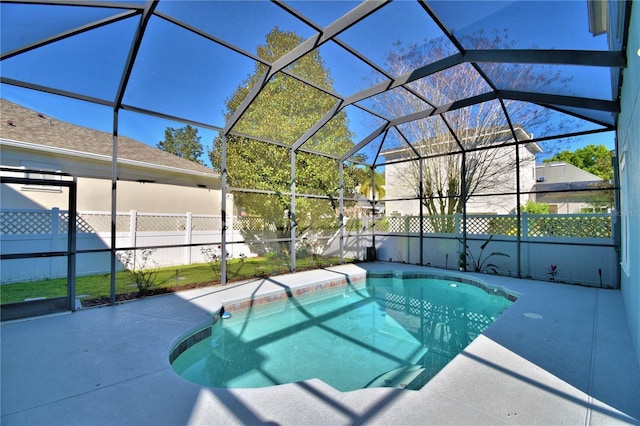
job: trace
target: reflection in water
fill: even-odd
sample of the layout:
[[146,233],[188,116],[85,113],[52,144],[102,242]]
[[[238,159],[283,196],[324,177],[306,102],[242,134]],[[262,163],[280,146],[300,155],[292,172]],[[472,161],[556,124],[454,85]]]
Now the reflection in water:
[[342,391],[371,387],[393,387],[418,390],[494,321],[512,302],[473,286],[459,283],[452,287],[448,281],[429,279],[405,279],[393,277],[382,279],[369,278],[365,285],[315,293],[311,296],[263,305],[245,312],[236,312],[232,317],[213,324],[211,336],[188,349],[175,360],[173,368],[185,379],[208,386],[232,388],[262,387],[317,378]]

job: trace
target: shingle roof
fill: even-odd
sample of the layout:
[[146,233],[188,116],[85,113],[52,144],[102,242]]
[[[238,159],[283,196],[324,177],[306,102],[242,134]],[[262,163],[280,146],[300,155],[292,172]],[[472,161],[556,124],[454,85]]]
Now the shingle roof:
[[536,179],[547,184],[574,182],[590,183],[599,182],[603,180],[595,175],[566,162],[558,161],[538,163],[535,168],[535,173]]
[[[1,98],[0,138],[52,147],[71,150],[83,153],[111,156],[113,138],[110,133],[79,126],[50,117]],[[166,152],[124,136],[118,136],[118,158],[137,161],[151,165],[162,166],[202,173],[215,174],[212,169],[191,161]]]

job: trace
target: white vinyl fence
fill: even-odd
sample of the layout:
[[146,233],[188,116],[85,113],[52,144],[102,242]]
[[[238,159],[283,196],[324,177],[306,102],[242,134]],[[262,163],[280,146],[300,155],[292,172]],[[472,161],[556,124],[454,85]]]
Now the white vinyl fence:
[[[153,266],[163,266],[182,265],[207,262],[201,246],[191,247],[161,247],[166,246],[192,244],[209,244],[215,250],[221,241],[222,220],[220,215],[170,214],[142,213],[132,211],[116,213],[116,248],[158,246],[152,257]],[[55,208],[51,210],[25,210],[3,209],[0,213],[0,249],[4,254],[29,253],[64,252],[67,248],[68,212]],[[111,243],[111,212],[79,212],[76,221],[76,251],[96,250],[92,253],[78,253],[76,261],[78,276],[110,272],[110,256],[108,249]],[[1,283],[8,283],[66,276],[66,257],[37,257],[26,259],[2,260]],[[226,247],[230,257],[251,256],[250,250],[243,244],[230,244]],[[228,218],[227,241],[243,241],[239,232],[233,229],[233,218]]]
[[[485,258],[495,252],[508,254],[508,256],[495,255],[490,258],[490,263],[496,264],[499,275],[517,276],[519,258],[521,277],[549,281],[617,288],[619,284],[619,266],[614,233],[615,214],[597,214],[536,215],[526,214],[521,215],[520,252],[518,254],[517,215],[467,215],[467,239],[468,251],[476,257],[480,256],[483,244],[491,237],[481,255]],[[378,259],[416,264],[422,264],[440,268],[458,269],[459,254],[463,249],[460,239],[462,235],[462,219],[460,215],[424,217],[422,221],[423,235],[420,239],[420,217],[411,216],[385,217],[373,226],[377,234],[375,240]],[[555,273],[550,273],[555,266]]]
[[[467,234],[469,251],[478,255],[481,246],[490,235],[494,236],[485,253],[498,252],[509,253],[508,257],[496,256],[490,260],[497,265],[500,275],[516,275],[519,257],[521,275],[527,277],[617,288],[618,263],[613,232],[614,215],[608,214],[542,215],[523,214],[521,218],[520,252],[518,257],[517,217],[513,215],[467,215]],[[379,218],[345,219],[344,257],[365,260],[368,247],[375,245],[378,259],[456,269],[461,248],[460,241],[462,221],[460,215],[431,217],[395,216]],[[160,246],[153,254],[153,266],[171,266],[208,262],[202,247],[217,250],[221,240],[222,219],[219,215],[141,213],[130,211],[116,214],[116,248]],[[5,210],[0,211],[0,248],[3,254],[25,253],[65,252],[67,243],[68,212],[60,210]],[[108,249],[110,245],[111,216],[109,212],[78,212],[77,225],[77,251],[96,250],[96,252],[77,254],[77,276],[109,272],[110,259]],[[261,255],[264,242],[276,236],[274,226],[264,223],[259,218],[228,217],[226,236],[228,257]],[[2,284],[66,276],[66,257],[43,257],[2,261],[1,274]],[[327,229],[312,237],[322,242],[319,256],[340,256],[339,229]],[[252,240],[245,244],[242,230],[251,230]],[[550,275],[551,264],[557,266],[557,274]],[[166,247],[193,244],[193,247]]]

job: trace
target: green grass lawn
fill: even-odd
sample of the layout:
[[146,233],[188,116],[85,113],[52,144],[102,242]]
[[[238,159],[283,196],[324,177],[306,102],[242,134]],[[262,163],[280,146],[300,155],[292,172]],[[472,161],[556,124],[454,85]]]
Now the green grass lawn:
[[[219,267],[207,263],[154,269],[158,273],[150,290],[165,288],[174,291],[182,287],[189,288],[196,286],[215,285],[220,283]],[[29,298],[43,298],[64,297],[67,293],[67,278],[61,278],[1,285],[0,298],[2,304],[24,301]],[[227,260],[227,281],[235,281],[265,275],[281,274],[289,272],[289,266],[284,262],[276,260],[257,257],[258,258],[232,259]],[[82,300],[88,300],[109,297],[110,293],[110,274],[76,277],[76,296]],[[116,294],[122,294],[137,293],[138,289],[132,274],[128,271],[116,272]],[[312,259],[311,257],[297,260],[297,270],[301,270],[327,266],[339,263],[339,258],[324,258]]]

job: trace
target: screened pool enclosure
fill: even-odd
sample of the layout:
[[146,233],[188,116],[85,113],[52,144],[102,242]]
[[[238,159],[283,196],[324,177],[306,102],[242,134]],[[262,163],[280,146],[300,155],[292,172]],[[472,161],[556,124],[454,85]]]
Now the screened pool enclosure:
[[[3,299],[3,304],[42,303],[57,295],[63,309],[78,309],[86,296],[77,283],[83,277],[110,276],[95,292],[113,304],[118,294],[136,290],[116,283],[118,271],[169,268],[178,287],[188,265],[207,264],[213,280],[225,284],[231,273],[260,258],[245,276],[260,276],[345,262],[381,260],[603,287],[619,288],[618,188],[615,133],[631,3],[591,1],[272,1],[1,1],[2,164],[2,281],[7,287],[63,278],[57,294],[39,294],[35,285],[18,300]],[[603,144],[608,154],[581,168],[555,154]]]

